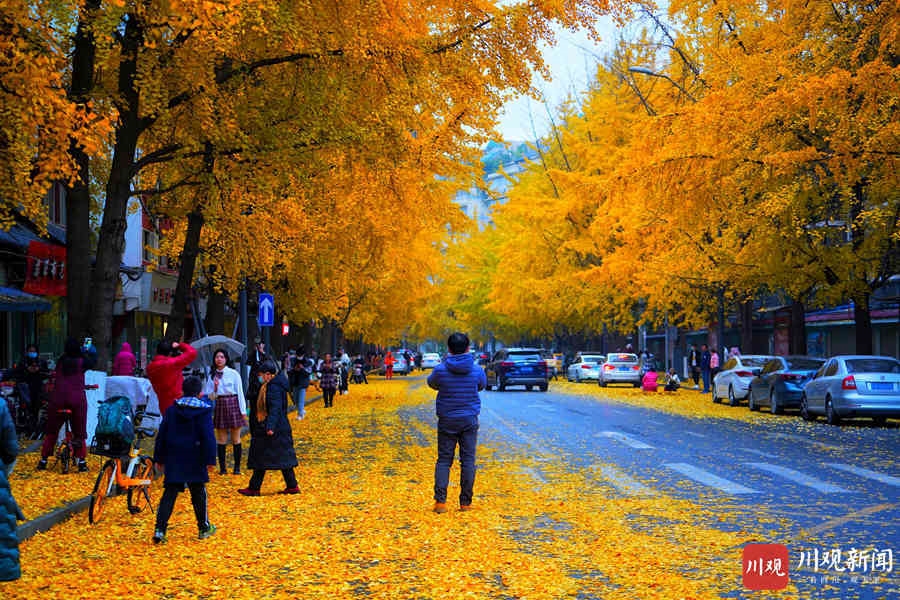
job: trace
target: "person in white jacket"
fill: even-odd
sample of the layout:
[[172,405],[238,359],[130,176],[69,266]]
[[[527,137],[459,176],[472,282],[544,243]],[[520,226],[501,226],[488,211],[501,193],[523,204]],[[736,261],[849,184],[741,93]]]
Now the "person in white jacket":
[[226,463],[226,451],[229,439],[233,447],[234,461],[233,473],[238,476],[241,472],[242,447],[241,442],[241,430],[246,424],[247,405],[245,400],[244,389],[239,373],[231,367],[229,358],[225,350],[220,348],[216,350],[213,356],[213,365],[204,383],[203,394],[214,402],[214,410],[213,423],[217,445],[217,451],[220,475],[227,474]]

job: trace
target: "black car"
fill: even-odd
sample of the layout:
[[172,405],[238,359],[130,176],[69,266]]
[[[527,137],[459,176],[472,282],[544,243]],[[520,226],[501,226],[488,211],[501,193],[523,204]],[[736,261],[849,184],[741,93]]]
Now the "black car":
[[757,410],[762,406],[769,406],[772,414],[781,414],[785,408],[799,408],[804,385],[825,362],[825,359],[805,356],[773,357],[766,363],[759,374],[751,380],[748,398],[748,403],[750,410]]
[[497,351],[485,366],[489,390],[493,387],[500,391],[504,391],[507,387],[515,385],[522,385],[529,391],[536,387],[545,392],[548,390],[549,374],[547,363],[542,357],[542,350],[538,348],[505,348]]

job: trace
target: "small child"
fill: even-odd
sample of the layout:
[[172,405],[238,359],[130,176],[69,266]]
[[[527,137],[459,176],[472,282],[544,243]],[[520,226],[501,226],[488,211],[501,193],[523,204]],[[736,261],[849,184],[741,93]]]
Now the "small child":
[[166,542],[166,529],[178,494],[188,487],[199,531],[199,539],[206,539],[215,533],[216,527],[208,521],[206,484],[209,480],[209,471],[216,466],[216,442],[212,423],[213,404],[206,398],[199,398],[203,384],[200,378],[192,376],[184,380],[182,388],[184,396],[176,401],[165,413],[155,443],[154,460],[158,468],[165,469],[164,492],[159,504],[153,541],[158,544]]
[[666,381],[664,391],[673,392],[680,388],[680,380],[674,368],[670,368],[666,374]]

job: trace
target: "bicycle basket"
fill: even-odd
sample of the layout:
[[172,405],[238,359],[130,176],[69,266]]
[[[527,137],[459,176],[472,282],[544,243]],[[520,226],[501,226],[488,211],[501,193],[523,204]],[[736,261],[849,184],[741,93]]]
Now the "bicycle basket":
[[121,437],[101,435],[95,435],[92,440],[89,451],[92,454],[113,458],[128,455],[130,451],[130,443],[125,442]]

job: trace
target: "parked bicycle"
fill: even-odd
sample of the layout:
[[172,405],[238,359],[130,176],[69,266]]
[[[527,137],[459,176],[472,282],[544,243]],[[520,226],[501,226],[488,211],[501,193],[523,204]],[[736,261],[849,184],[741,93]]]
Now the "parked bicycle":
[[[123,469],[122,457],[118,456],[111,458],[104,463],[98,475],[91,497],[88,515],[90,524],[96,524],[101,518],[107,499],[127,491],[127,504],[130,514],[138,514],[148,507],[152,513],[154,510],[150,493],[150,489],[156,474],[152,458],[140,453],[141,440],[155,436],[157,429],[141,426],[141,421],[147,417],[159,417],[159,414],[147,413],[145,407],[138,409],[134,416],[135,436],[127,453],[129,460]],[[115,448],[97,447],[96,440],[91,449],[92,453],[107,455],[115,453]]]

